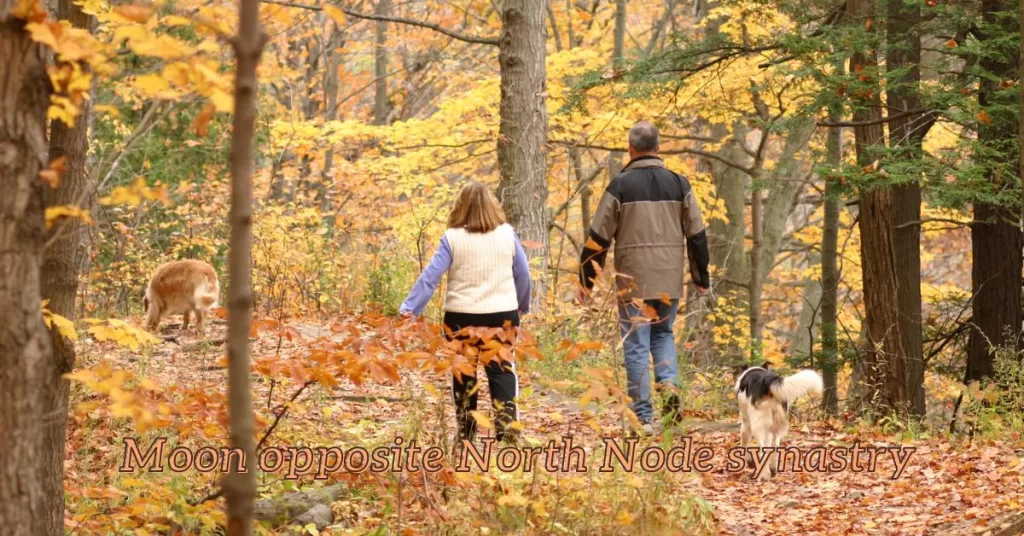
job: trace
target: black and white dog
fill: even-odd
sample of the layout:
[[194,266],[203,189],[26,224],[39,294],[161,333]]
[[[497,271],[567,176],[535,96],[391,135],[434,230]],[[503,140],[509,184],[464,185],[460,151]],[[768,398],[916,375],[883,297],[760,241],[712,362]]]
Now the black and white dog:
[[[745,448],[749,446],[751,437],[755,438],[759,448],[778,448],[789,429],[787,413],[790,403],[810,392],[821,394],[823,389],[823,382],[821,376],[813,370],[802,370],[784,379],[768,369],[770,363],[766,362],[762,367],[749,367],[745,365],[737,369],[736,392],[741,420],[741,446]],[[768,470],[762,470],[758,478],[763,481],[778,473],[779,453],[771,453]]]

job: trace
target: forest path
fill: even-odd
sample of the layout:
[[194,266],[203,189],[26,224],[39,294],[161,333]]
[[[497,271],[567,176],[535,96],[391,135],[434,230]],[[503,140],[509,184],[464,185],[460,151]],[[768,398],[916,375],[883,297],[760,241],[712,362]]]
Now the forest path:
[[[685,445],[687,437],[694,448],[707,445],[714,453],[711,470],[645,473],[638,467],[633,474],[646,482],[659,480],[700,497],[713,506],[717,532],[726,534],[999,534],[999,523],[1012,524],[1024,507],[1024,445],[1019,438],[998,442],[976,440],[971,449],[942,438],[903,441],[903,455],[892,437],[870,432],[848,433],[835,422],[802,422],[797,411],[784,446],[797,447],[804,463],[814,463],[811,453],[825,453],[854,448],[876,449],[875,467],[857,472],[851,468],[831,472],[785,471],[766,483],[752,481],[749,469],[739,473],[727,471],[728,451],[739,443],[737,423],[688,420],[680,427],[640,441],[639,447],[657,446],[663,451]],[[384,443],[413,434],[421,445],[450,445],[454,421],[449,391],[450,379],[446,374],[402,369],[400,381],[352,383],[346,380],[332,393],[314,389],[303,395],[309,409],[290,414],[267,444],[285,447],[289,441],[329,440],[342,447],[354,441]],[[596,474],[604,452],[603,437],[623,441],[621,419],[607,408],[590,420],[580,410],[579,400],[547,387],[529,373],[521,375],[521,419],[527,436],[536,445],[569,436],[588,453],[588,472]],[[223,384],[226,373],[215,366],[224,347],[199,341],[191,334],[182,334],[176,342],[166,342],[153,349],[145,364],[145,375],[180,384]],[[252,343],[253,357],[287,353],[301,344],[268,332],[261,333]],[[254,387],[254,403],[266,408],[283,401],[289,391],[279,386],[276,394],[259,382]],[[300,323],[291,325],[305,338],[331,337],[330,326]],[[909,456],[903,474],[893,479],[896,463],[902,455]],[[216,341],[223,331],[222,325],[213,325],[207,340]],[[481,382],[480,409],[487,408],[486,382]],[[175,334],[174,326],[164,326],[164,333]]]

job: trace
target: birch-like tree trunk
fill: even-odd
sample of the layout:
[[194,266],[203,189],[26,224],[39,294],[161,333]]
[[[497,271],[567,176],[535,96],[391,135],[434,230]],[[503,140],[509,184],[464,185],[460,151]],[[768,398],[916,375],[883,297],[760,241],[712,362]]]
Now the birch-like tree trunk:
[[48,187],[38,176],[47,163],[46,114],[49,102],[50,83],[46,70],[47,55],[42,46],[31,39],[24,20],[14,18],[10,13],[17,4],[16,0],[0,0],[0,104],[0,271],[0,310],[4,313],[0,327],[0,499],[0,524],[5,534],[18,536],[57,535],[48,516],[44,468],[46,395],[53,370],[51,340],[43,321],[41,310],[41,269],[45,236],[43,190]]

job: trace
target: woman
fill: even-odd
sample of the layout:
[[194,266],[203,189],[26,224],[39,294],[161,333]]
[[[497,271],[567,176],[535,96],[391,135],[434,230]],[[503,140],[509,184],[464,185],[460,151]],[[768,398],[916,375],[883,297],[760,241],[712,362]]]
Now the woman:
[[[521,314],[529,313],[530,295],[530,277],[528,261],[522,246],[513,228],[506,223],[505,216],[497,200],[485,185],[472,181],[460,191],[448,220],[448,227],[430,264],[421,275],[399,310],[403,316],[419,316],[430,300],[445,272],[448,277],[444,306],[444,326],[453,334],[465,328],[486,328],[501,327],[508,323],[517,328]],[[496,410],[495,427],[498,441],[514,440],[508,426],[519,419],[515,398],[518,394],[518,382],[514,361],[503,361],[495,356],[485,367],[493,404]],[[460,442],[474,439],[477,423],[469,413],[477,409],[476,367],[474,362],[472,374],[453,374],[453,396],[456,406]]]

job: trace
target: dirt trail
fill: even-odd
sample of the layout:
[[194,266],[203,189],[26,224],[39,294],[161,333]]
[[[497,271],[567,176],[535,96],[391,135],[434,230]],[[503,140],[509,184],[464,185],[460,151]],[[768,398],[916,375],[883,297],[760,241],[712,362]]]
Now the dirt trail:
[[[736,423],[687,420],[682,427],[641,444],[668,447],[682,444],[687,436],[695,444],[711,446],[715,453],[716,468],[708,472],[679,473],[674,482],[713,504],[718,528],[722,534],[997,534],[1000,523],[1011,525],[1024,506],[1024,445],[1018,442],[977,442],[970,448],[941,439],[907,442],[901,446],[914,449],[901,477],[893,479],[894,461],[888,451],[880,452],[875,470],[823,472],[785,471],[767,483],[753,482],[748,474],[726,471],[727,449],[737,446],[738,432]],[[363,422],[363,432],[380,436],[408,429],[410,411],[420,411],[424,439],[440,441],[444,432],[443,418],[452,419],[447,377],[415,371],[402,371],[402,382],[352,384],[345,381],[333,397],[320,397],[319,405],[331,408],[329,419],[316,412],[294,417],[282,430],[291,435],[304,426],[327,427]],[[520,389],[534,388],[534,394],[522,403],[521,416],[527,435],[543,442],[570,434],[592,454],[600,445],[602,436],[621,437],[619,418],[606,412],[599,416],[600,433],[587,423],[576,399],[543,387],[532,377],[522,376]],[[223,382],[224,373],[214,367],[223,349],[217,345],[197,345],[186,335],[177,343],[166,342],[154,350],[146,364],[147,376],[168,378],[181,383]],[[841,448],[864,447],[894,447],[891,437],[845,434],[832,424],[820,422],[795,422],[784,446],[796,446],[806,455],[815,447]],[[272,355],[283,344],[275,337],[262,335],[253,344],[253,355]],[[306,337],[330,336],[329,327],[297,324],[296,329]],[[267,403],[265,388],[257,385],[255,403]],[[481,408],[487,407],[486,382],[482,382]],[[216,326],[209,338],[215,340],[222,327]]]

